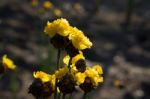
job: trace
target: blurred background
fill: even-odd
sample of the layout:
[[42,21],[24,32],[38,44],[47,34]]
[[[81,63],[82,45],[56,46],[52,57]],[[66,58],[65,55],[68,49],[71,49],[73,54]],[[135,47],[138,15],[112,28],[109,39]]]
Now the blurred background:
[[[69,21],[72,26],[75,26],[82,30],[90,39],[93,43],[92,49],[84,51],[87,61],[88,66],[92,66],[92,64],[102,64],[104,71],[104,83],[100,87],[93,91],[89,95],[89,99],[150,99],[150,31],[150,0],[0,0],[0,57],[6,53],[9,57],[14,60],[18,67],[16,72],[8,72],[0,77],[0,99],[35,99],[31,94],[28,94],[28,86],[33,82],[32,72],[36,70],[42,70],[50,73],[55,69],[56,61],[56,49],[49,43],[49,39],[45,35],[43,31],[44,27],[48,21],[53,21],[53,20],[61,17],[65,18]],[[74,99],[81,99],[82,94],[77,91],[74,96]]]

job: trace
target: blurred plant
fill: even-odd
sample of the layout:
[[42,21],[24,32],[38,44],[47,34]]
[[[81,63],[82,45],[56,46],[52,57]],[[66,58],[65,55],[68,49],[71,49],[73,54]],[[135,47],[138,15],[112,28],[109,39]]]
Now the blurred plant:
[[17,93],[18,92],[20,88],[18,78],[17,80],[17,75],[18,74],[14,73],[10,75],[10,81],[9,88],[13,96],[13,99],[16,99]]
[[118,80],[114,80],[113,85],[114,83],[114,86],[120,89],[123,89],[124,87],[124,85],[122,81],[117,79]]
[[1,62],[0,69],[0,74],[3,73],[8,70],[15,70],[16,69],[16,65],[14,63],[12,59],[11,61],[11,59],[6,56],[8,55],[3,55]]
[[[16,66],[13,61],[13,60],[7,57],[7,55],[3,55],[0,66],[0,74],[4,74],[6,72],[10,70],[12,71],[16,71]],[[17,78],[16,74],[12,74],[8,76],[10,76],[10,84],[8,86],[13,95],[13,98],[16,98],[16,94],[19,88],[19,86],[17,85],[19,85],[16,76]]]
[[33,8],[37,8],[33,10],[36,10],[38,13],[39,15],[40,13],[41,17],[48,14],[49,15],[51,15],[55,17],[59,17],[62,16],[62,10],[60,9],[50,1],[49,0],[45,0],[42,2],[41,2],[37,0],[33,0],[31,1],[31,5]]
[[31,5],[34,7],[38,6],[38,2],[39,4],[38,0],[31,0]]
[[[29,93],[31,93],[37,99],[42,98],[47,98],[54,94],[54,99],[59,99],[61,98],[61,94],[63,94],[62,99],[65,99],[67,94],[68,95],[72,96],[72,92],[74,92],[77,86],[83,90],[85,94],[84,94],[83,98],[85,99],[88,92],[89,92],[96,88],[103,82],[103,78],[102,76],[103,72],[101,66],[97,65],[96,65],[91,68],[86,66],[85,58],[83,54],[82,50],[89,48],[91,48],[92,44],[92,42],[85,36],[83,32],[75,27],[70,26],[69,22],[65,19],[61,18],[61,19],[54,20],[53,22],[48,22],[46,26],[45,27],[44,31],[46,35],[50,37],[50,41],[52,45],[56,48],[58,52],[57,57],[57,62],[56,69],[53,74],[49,74],[42,71],[38,71],[33,73],[34,79],[33,83],[30,85],[29,89]],[[67,55],[63,58],[64,66],[60,68],[60,59],[62,50],[66,51],[68,55]]]
[[54,9],[54,11],[53,11],[55,16],[59,17],[62,16],[62,11],[59,9]]
[[49,1],[44,1],[43,4],[43,8],[45,8],[47,10],[51,9],[53,6],[53,4]]
[[134,6],[135,1],[133,0],[127,0],[126,4],[126,8],[125,21],[125,28],[128,30],[130,26],[132,18],[132,17]]

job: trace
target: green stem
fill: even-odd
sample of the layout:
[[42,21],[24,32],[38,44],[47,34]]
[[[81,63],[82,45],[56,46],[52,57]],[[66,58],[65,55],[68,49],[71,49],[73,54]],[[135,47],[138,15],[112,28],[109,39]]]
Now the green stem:
[[[62,50],[58,49],[57,60],[56,68],[58,71],[59,67],[59,63],[61,51]],[[54,99],[57,99],[57,86],[56,85],[58,81],[58,79],[56,77],[55,84],[55,88]]]
[[87,93],[84,93],[83,98],[81,99],[87,99]]
[[68,65],[69,71],[70,73],[71,69],[71,67],[70,64],[71,66],[72,57],[70,57]]
[[44,97],[36,97],[36,99],[47,99]]
[[57,69],[59,69],[59,63],[61,51],[62,50],[58,49],[57,58],[57,62],[56,66],[57,64]]
[[57,99],[61,99],[61,92],[60,94],[59,92],[58,97]]
[[134,4],[134,0],[127,0],[127,4],[126,13],[126,19],[125,20],[126,24],[126,28],[128,28],[130,26],[131,22],[132,14],[133,14]]
[[66,94],[63,94],[62,99],[65,99]]
[[74,93],[71,93],[69,97],[69,99],[72,99],[72,94]]
[[3,75],[1,73],[0,76],[0,80],[1,80]]

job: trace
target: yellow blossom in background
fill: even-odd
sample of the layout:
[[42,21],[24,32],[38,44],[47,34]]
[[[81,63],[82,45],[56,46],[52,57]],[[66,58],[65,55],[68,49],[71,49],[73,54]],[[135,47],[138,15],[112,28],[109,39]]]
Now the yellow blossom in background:
[[[71,63],[74,64],[79,60],[81,59],[85,59],[85,57],[83,55],[82,51],[79,51],[79,54],[78,54],[72,58]],[[63,59],[63,62],[67,65],[68,65],[70,58],[68,54],[67,57],[66,55]]]
[[50,79],[51,75],[48,74],[42,71],[38,71],[33,73],[34,78],[39,79],[44,83],[44,82],[48,82]]
[[33,7],[38,6],[38,0],[31,0],[31,4]]
[[44,1],[43,4],[43,8],[48,9],[50,9],[54,6],[53,5],[50,1]]
[[44,8],[40,8],[39,10],[38,8],[38,12],[40,15],[44,15],[46,11],[45,12]]
[[78,11],[82,10],[81,9],[81,4],[79,3],[75,3],[74,5],[74,9]]
[[51,37],[52,37],[56,34],[58,34],[62,36],[69,36],[67,35],[71,32],[69,31],[70,27],[69,23],[66,19],[60,18],[62,19],[58,19],[52,22],[48,22],[46,28],[45,26],[44,32]]
[[59,9],[54,9],[54,15],[58,17],[62,16],[62,11]]
[[124,88],[124,84],[122,80],[118,79],[117,79],[113,81],[114,86],[121,89]]
[[91,48],[92,44],[92,42],[85,36],[83,32],[75,27],[70,28],[71,30],[70,29],[71,32],[69,36],[69,38],[72,42],[73,45],[76,49],[81,50],[88,48]]
[[2,58],[2,65],[3,65],[5,69],[15,70],[16,69],[16,65],[14,63],[11,59],[6,56],[8,55],[4,55]]

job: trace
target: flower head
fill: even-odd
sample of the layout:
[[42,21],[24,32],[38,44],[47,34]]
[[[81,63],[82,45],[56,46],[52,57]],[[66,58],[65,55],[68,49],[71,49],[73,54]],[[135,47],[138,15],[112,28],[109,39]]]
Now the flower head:
[[55,82],[56,78],[55,75],[50,75],[42,71],[38,71],[33,73],[34,78],[35,78],[33,82],[30,86],[29,89],[29,93],[30,93],[36,97],[48,97],[53,93],[55,89],[55,84],[56,86]]
[[11,59],[6,56],[8,55],[4,55],[2,58],[2,65],[3,65],[5,69],[15,70],[16,69],[16,65],[14,63]]
[[59,86],[60,92],[61,92],[65,94],[69,94],[73,92],[75,90],[75,86],[76,84],[72,75],[73,74],[68,73],[62,77],[57,84],[58,88]]
[[44,83],[44,82],[48,82],[50,79],[51,75],[50,75],[46,73],[41,71],[38,71],[33,73],[34,78],[39,79]]
[[81,50],[88,48],[91,48],[92,44],[92,42],[85,36],[83,32],[75,27],[70,28],[71,30],[70,29],[71,32],[69,36],[69,38],[72,42],[73,45],[76,49]]
[[92,91],[91,90],[96,88],[99,84],[103,82],[103,77],[101,76],[102,72],[102,68],[98,65],[93,66],[92,68],[88,68],[84,71],[86,72],[80,73],[82,72],[77,72],[74,77],[75,81],[76,81],[77,85],[79,85],[81,89],[82,89],[86,92]]
[[[84,57],[82,52],[80,51],[79,50],[79,54],[75,55],[77,56],[72,57],[71,63],[72,69],[75,68],[77,69],[75,70],[78,70],[80,72],[84,72],[86,68],[85,57]],[[70,56],[68,55],[64,57],[63,61],[67,66],[69,64]]]
[[56,34],[58,34],[62,36],[68,36],[68,35],[70,32],[70,27],[69,23],[66,19],[60,18],[62,19],[58,19],[52,22],[48,22],[46,28],[45,26],[44,32],[51,37],[52,37]]
[[102,69],[99,65],[99,68],[98,65],[96,65],[91,68],[87,68],[87,70],[85,72],[86,77],[89,77],[90,78],[92,83],[93,83],[94,86],[98,86],[99,84],[99,83],[103,82],[103,77],[100,75],[103,74]]

